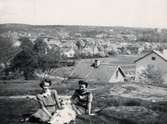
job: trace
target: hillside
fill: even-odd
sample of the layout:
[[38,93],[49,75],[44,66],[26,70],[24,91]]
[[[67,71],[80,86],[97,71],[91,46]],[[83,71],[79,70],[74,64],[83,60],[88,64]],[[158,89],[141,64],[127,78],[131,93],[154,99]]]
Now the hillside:
[[[166,124],[167,120],[166,119],[166,111],[167,111],[166,107],[167,103],[165,94],[167,93],[166,88],[136,83],[114,83],[116,84],[104,83],[90,83],[89,88],[93,93],[94,97],[93,104],[93,111],[96,112],[96,116],[89,116],[85,115],[77,117],[77,124],[111,124],[109,123],[118,124]],[[18,124],[20,119],[23,114],[34,112],[38,106],[36,101],[29,99],[27,99],[26,95],[34,95],[40,92],[40,89],[38,85],[40,81],[27,81],[29,82],[23,81],[12,81],[8,82],[0,83],[0,99],[2,103],[0,105],[1,111],[0,112],[2,115],[0,118],[4,124],[10,123],[14,124]],[[71,82],[58,85],[55,81],[52,87],[57,90],[61,97],[68,95],[69,97],[73,92],[77,86],[77,82]],[[28,124],[33,124],[31,123],[25,123]]]

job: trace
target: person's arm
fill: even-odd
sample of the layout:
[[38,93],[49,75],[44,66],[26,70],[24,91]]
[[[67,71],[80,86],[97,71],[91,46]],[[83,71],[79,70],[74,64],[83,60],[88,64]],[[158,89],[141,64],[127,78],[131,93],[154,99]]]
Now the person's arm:
[[40,95],[37,95],[36,99],[37,99],[39,103],[42,110],[51,118],[52,116],[50,112],[48,111],[43,103]]
[[89,93],[88,96],[88,102],[87,106],[88,110],[88,115],[91,115],[92,103],[93,97],[92,93]]
[[75,89],[75,91],[70,99],[72,104],[75,103],[75,100],[77,96],[77,91]]
[[27,94],[26,99],[33,100],[37,100],[36,96],[32,95],[28,95]]
[[58,98],[58,95],[56,90],[54,90],[54,95],[56,103],[59,109],[63,108],[62,107],[60,104],[60,102]]
[[45,108],[47,107],[42,107],[43,111],[48,114],[48,115],[51,119],[52,116],[50,112]]

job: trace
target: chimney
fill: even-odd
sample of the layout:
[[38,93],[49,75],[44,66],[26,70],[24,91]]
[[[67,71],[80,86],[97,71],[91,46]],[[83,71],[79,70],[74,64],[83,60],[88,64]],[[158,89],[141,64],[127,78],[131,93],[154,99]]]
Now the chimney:
[[100,60],[97,60],[97,58],[94,62],[94,67],[97,68],[100,66]]

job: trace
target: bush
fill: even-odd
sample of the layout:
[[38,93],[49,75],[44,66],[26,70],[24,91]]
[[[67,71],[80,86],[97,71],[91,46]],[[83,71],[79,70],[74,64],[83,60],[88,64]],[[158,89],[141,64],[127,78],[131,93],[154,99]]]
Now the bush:
[[166,112],[167,112],[167,102],[165,101],[161,101],[157,102],[151,105],[150,108],[151,109],[155,111]]
[[162,77],[162,73],[160,69],[157,67],[153,65],[147,65],[147,67],[145,69],[141,70],[140,74],[137,76],[139,76],[139,80],[146,83],[155,84],[162,84],[164,81]]
[[126,106],[141,106],[141,105],[140,101],[134,100],[129,100],[123,104]]

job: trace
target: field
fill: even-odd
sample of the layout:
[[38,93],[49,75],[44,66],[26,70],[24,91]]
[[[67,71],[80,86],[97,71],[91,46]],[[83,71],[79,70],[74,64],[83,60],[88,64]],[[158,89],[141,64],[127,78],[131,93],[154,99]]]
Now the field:
[[[77,124],[166,124],[167,122],[167,86],[162,87],[132,82],[120,83],[93,82],[89,82],[89,88],[93,93],[94,98],[93,101],[93,110],[96,114],[94,116],[90,116],[84,115],[77,118]],[[20,120],[24,114],[30,114],[36,111],[38,107],[37,101],[25,97],[29,95],[34,95],[39,94],[41,90],[39,86],[39,80],[32,80],[28,81],[22,80],[12,80],[10,81],[0,81],[0,115],[1,124],[21,124]],[[77,80],[72,80],[71,80],[61,83],[57,81],[53,81],[52,88],[57,90],[59,96],[70,96],[77,87]],[[101,61],[123,64],[127,63],[131,64],[138,57],[129,57],[127,60],[127,56],[122,57],[112,58],[104,58],[100,59]],[[82,61],[94,61],[92,60],[86,59]],[[27,122],[23,124],[31,124],[33,123]]]
[[[167,92],[166,88],[158,87],[154,86],[131,83],[108,84],[100,83],[91,83],[89,88],[94,93],[93,111],[101,109],[95,116],[90,117],[85,115],[77,119],[77,124],[111,124],[109,123],[118,124],[166,124],[167,122],[167,118],[166,120],[167,114],[167,98],[165,95]],[[1,124],[18,124],[22,122],[19,122],[23,114],[28,114],[32,113],[36,110],[38,106],[36,101],[30,99],[24,98],[19,98],[3,97],[1,96],[22,95],[33,95],[40,92],[40,88],[38,86],[39,81],[32,81],[24,82],[16,81],[14,82],[10,82],[2,83],[1,81],[0,88],[0,114]],[[71,95],[77,85],[76,81],[66,82],[67,83],[59,84],[55,83],[52,88],[57,89],[60,96],[65,95]]]

